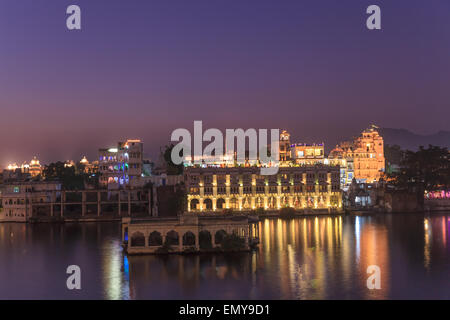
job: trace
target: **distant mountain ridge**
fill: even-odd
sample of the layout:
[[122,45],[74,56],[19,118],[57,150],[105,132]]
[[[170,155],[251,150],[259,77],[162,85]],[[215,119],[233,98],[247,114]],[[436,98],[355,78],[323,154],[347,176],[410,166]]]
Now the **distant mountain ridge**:
[[383,138],[385,144],[394,145],[399,145],[402,149],[406,149],[414,151],[418,149],[420,145],[421,146],[428,147],[429,144],[437,146],[450,148],[450,131],[444,131],[442,130],[436,133],[429,135],[420,135],[412,132],[406,129],[384,128],[380,128],[379,131],[380,134]]

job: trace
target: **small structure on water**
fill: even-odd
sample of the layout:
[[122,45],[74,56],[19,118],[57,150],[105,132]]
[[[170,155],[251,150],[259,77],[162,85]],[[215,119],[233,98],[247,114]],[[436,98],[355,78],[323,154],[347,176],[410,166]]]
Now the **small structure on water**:
[[153,218],[142,220],[136,220],[129,218],[122,218],[122,239],[124,247],[128,254],[178,253],[208,251],[214,251],[223,249],[223,241],[229,236],[242,240],[242,245],[231,250],[236,251],[247,251],[258,242],[259,229],[258,224],[258,217],[238,216],[223,217],[217,216],[202,216],[191,214],[184,214],[177,217],[169,218]]

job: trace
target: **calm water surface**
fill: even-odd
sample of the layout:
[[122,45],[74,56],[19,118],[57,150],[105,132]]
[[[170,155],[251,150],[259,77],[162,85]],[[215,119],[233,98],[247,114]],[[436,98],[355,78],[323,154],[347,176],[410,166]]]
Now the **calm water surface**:
[[[421,214],[407,215],[380,215],[366,217],[311,217],[288,220],[265,220],[259,223],[261,244],[256,252],[230,255],[206,255],[157,257],[153,256],[128,257],[123,254],[120,244],[120,225],[115,223],[50,225],[0,224],[0,299],[231,299],[406,299],[427,298],[450,299],[450,214],[425,216]],[[66,290],[66,267],[73,264],[80,265],[82,273],[82,291]],[[378,265],[381,269],[381,290],[368,290],[366,286],[367,275],[366,270],[368,265]]]

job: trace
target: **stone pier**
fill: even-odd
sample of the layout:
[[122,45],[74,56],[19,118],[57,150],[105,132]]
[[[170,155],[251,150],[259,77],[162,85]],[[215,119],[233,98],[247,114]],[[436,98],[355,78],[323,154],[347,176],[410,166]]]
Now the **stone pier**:
[[220,248],[222,240],[225,236],[233,234],[244,240],[244,246],[238,250],[243,251],[249,250],[252,244],[257,243],[259,235],[258,218],[243,216],[226,217],[214,216],[201,216],[190,214],[185,214],[178,217],[138,220],[127,218],[122,218],[122,240],[126,248],[128,254],[143,254],[164,253],[160,250],[164,247],[171,253],[196,252],[203,250],[212,250]]

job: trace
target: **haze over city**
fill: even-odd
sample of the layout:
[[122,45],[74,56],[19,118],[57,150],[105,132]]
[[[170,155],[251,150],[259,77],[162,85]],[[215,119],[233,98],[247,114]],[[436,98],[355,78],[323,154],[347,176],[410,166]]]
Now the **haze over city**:
[[65,9],[71,1],[47,2],[4,0],[0,4],[0,103],[2,114],[0,121],[0,142],[4,150],[0,155],[0,165],[28,160],[36,154],[43,163],[59,160],[78,159],[83,155],[95,159],[99,147],[107,147],[127,138],[141,138],[145,143],[145,152],[155,160],[160,147],[168,143],[172,131],[177,128],[192,128],[194,120],[202,120],[206,128],[287,128],[296,141],[322,142],[331,147],[341,140],[350,138],[372,123],[382,127],[405,128],[423,134],[450,129],[448,122],[450,116],[448,84],[450,80],[450,27],[448,23],[449,1],[434,1],[425,7],[421,1],[383,3],[383,29],[373,33],[365,28],[365,9],[372,1],[288,1],[228,2],[199,0],[162,2],[132,1],[76,1],[82,9],[83,26],[80,32],[69,32],[65,26]]

